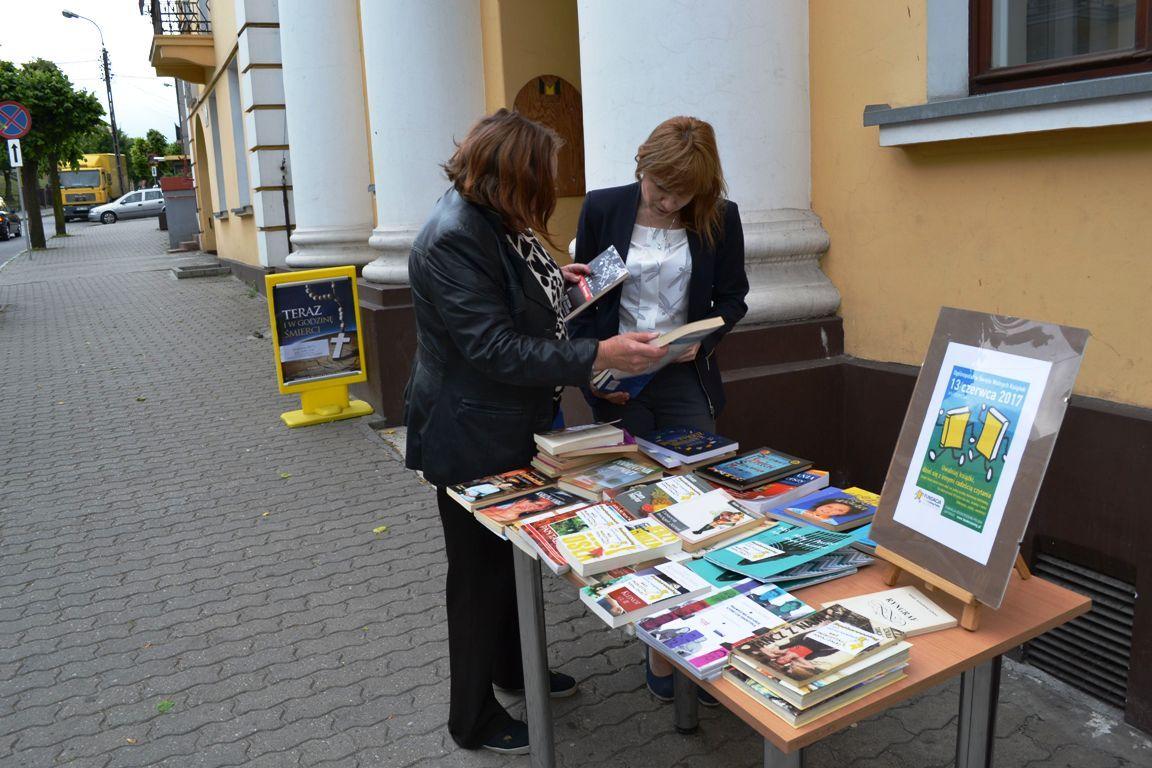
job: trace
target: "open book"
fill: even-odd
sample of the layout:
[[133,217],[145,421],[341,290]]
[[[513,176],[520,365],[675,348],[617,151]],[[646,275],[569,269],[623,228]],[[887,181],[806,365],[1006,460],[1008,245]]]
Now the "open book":
[[700,342],[725,323],[721,317],[711,317],[683,325],[658,337],[649,343],[654,346],[668,348],[665,356],[655,361],[641,374],[629,375],[614,369],[605,370],[594,376],[591,383],[592,387],[602,392],[613,392],[626,391],[634,397],[658,371],[675,360],[689,347]]

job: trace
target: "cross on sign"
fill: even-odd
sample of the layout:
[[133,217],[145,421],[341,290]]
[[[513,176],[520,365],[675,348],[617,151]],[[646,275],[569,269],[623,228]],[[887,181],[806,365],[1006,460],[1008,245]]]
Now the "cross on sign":
[[331,358],[336,359],[340,357],[343,345],[353,339],[342,332],[340,332],[337,336],[332,338],[332,342],[336,345]]

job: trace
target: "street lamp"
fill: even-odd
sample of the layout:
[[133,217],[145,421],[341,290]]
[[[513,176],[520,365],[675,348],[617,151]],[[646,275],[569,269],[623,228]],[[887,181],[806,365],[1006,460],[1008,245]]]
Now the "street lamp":
[[90,22],[96,27],[100,36],[102,51],[103,73],[106,89],[111,129],[114,157],[120,193],[127,192],[124,183],[118,133],[114,109],[111,85],[111,74],[108,53],[105,46],[101,28],[96,22],[91,19],[67,10],[62,10],[62,16],[69,19],[82,19]]

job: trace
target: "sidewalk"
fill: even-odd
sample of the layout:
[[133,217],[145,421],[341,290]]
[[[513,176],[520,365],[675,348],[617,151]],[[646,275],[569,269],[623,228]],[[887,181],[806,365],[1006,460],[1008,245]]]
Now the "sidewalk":
[[[107,226],[78,224],[49,251],[19,258],[0,271],[0,399],[7,417],[0,431],[0,767],[235,766],[526,766],[527,759],[457,751],[445,731],[448,687],[442,587],[445,568],[432,490],[403,469],[394,451],[360,420],[288,431],[277,417],[295,404],[277,392],[268,340],[265,302],[231,277],[176,280],[166,270],[189,258],[165,255],[166,237],[151,219]],[[640,646],[588,615],[565,582],[546,578],[552,662],[583,681],[580,694],[554,706],[559,757],[562,766],[758,766],[762,743],[746,726],[723,711],[703,710],[697,736],[676,735],[670,706],[658,704],[644,690]],[[1120,722],[1118,714],[1028,667],[1005,663],[996,765],[1139,767],[1152,764],[1152,741]],[[809,768],[925,767],[952,764],[959,688],[954,683],[826,740],[807,752]]]

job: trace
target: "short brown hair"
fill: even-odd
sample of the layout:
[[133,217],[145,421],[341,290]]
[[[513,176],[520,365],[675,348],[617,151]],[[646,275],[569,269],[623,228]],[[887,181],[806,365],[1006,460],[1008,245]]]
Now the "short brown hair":
[[676,116],[665,121],[655,128],[638,150],[636,158],[636,178],[649,173],[674,193],[693,196],[685,208],[684,224],[687,228],[697,233],[710,248],[723,234],[723,220],[722,201],[727,192],[713,128],[709,123],[690,116]]
[[468,201],[488,207],[497,212],[506,226],[515,233],[531,229],[551,242],[546,223],[556,208],[555,157],[563,141],[555,131],[512,110],[501,108],[492,114],[480,119],[456,145],[456,152],[442,167],[458,192]]

